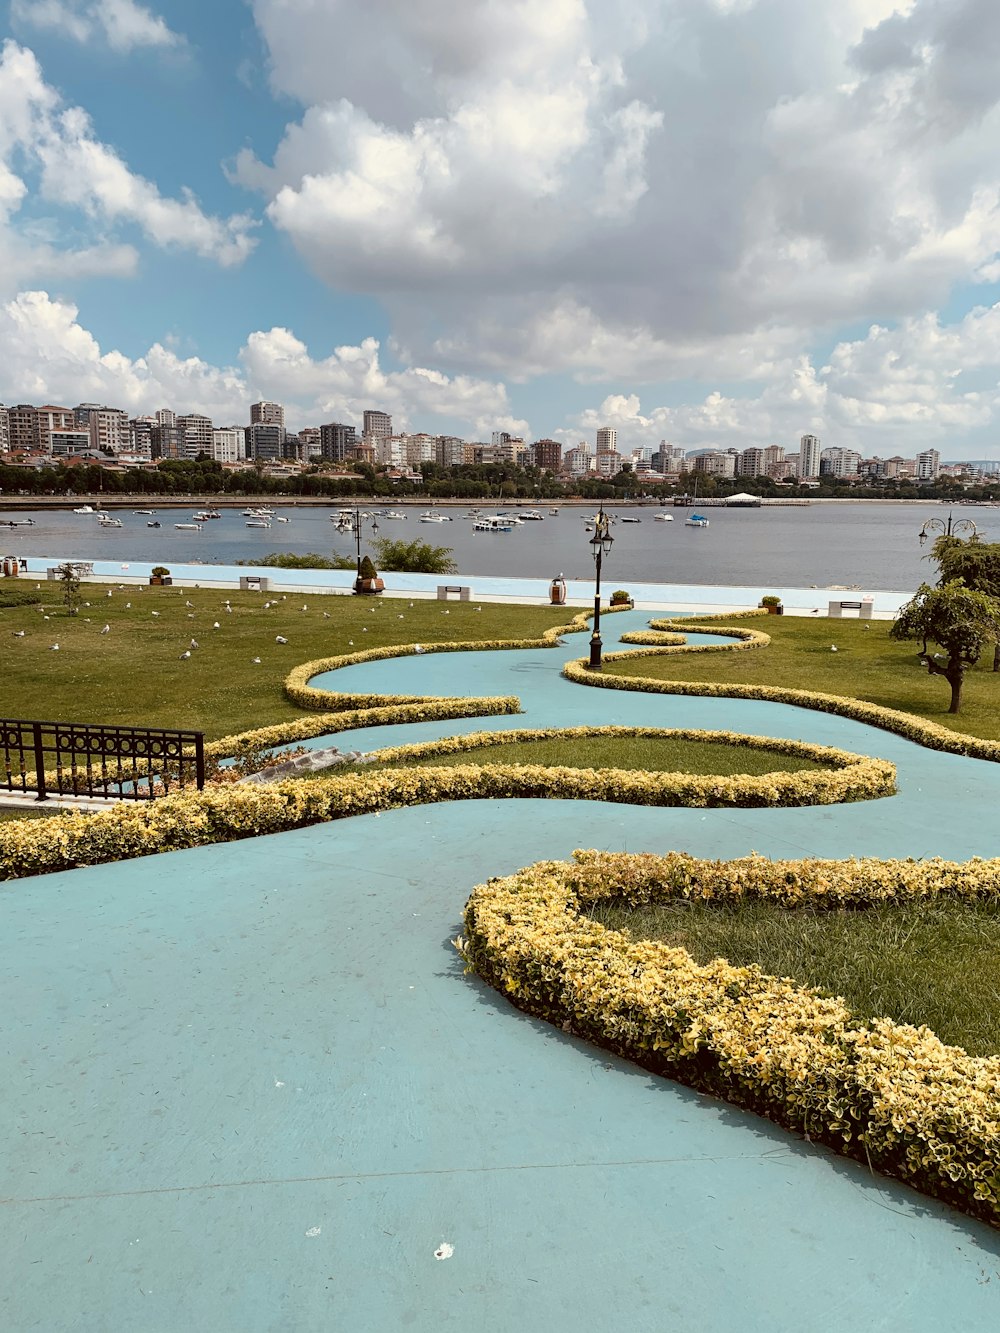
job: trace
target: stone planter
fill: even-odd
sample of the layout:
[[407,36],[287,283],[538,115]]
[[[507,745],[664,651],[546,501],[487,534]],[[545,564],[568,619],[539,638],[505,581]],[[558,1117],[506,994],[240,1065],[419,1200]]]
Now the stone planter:
[[381,593],[384,589],[384,581],[380,578],[371,579],[357,578],[354,584],[354,593],[358,595],[376,595]]

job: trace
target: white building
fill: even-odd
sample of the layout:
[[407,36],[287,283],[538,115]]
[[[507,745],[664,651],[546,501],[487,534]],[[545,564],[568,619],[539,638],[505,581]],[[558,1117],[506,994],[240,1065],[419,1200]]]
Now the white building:
[[582,444],[568,449],[563,453],[561,471],[573,477],[586,476],[591,471],[592,457],[586,446]]
[[435,462],[441,467],[452,467],[462,465],[464,461],[465,442],[459,437],[441,435],[435,438]]
[[244,428],[235,426],[212,429],[211,456],[214,462],[233,464],[245,461],[246,455],[246,445]]
[[742,476],[753,477],[762,475],[764,471],[764,450],[759,447],[749,447],[740,452],[737,461],[737,474]]
[[621,471],[622,459],[620,454],[614,450],[601,450],[596,457],[596,471],[599,476],[607,478],[614,477]]
[[933,481],[938,478],[940,471],[940,455],[938,451],[931,449],[918,454],[915,461],[915,473],[917,481]]
[[858,476],[861,455],[857,451],[836,447],[831,447],[821,451],[820,460],[820,474],[839,478],[854,478]]
[[812,478],[818,478],[820,474],[821,450],[821,443],[820,438],[808,433],[800,438],[799,462],[796,475],[801,479]]
[[615,428],[608,428],[606,427],[597,429],[596,440],[597,454],[608,453],[617,453],[617,432]]
[[694,470],[699,473],[712,476],[731,477],[735,475],[737,457],[732,453],[717,451],[711,451],[698,455],[694,460]]

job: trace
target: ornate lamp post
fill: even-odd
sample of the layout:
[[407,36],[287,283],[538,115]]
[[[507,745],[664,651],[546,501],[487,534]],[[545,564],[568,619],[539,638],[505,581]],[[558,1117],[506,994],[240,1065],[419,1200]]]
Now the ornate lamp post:
[[593,630],[590,642],[590,658],[588,669],[598,671],[602,669],[602,642],[600,632],[600,594],[602,563],[603,557],[609,554],[614,540],[610,534],[611,516],[604,514],[602,501],[598,515],[594,519],[594,533],[589,542],[594,555],[596,571]]
[[950,513],[946,522],[939,518],[932,518],[926,521],[920,530],[919,537],[921,547],[925,544],[931,532],[937,532],[949,537],[963,533],[967,533],[970,538],[978,536],[978,530],[976,524],[970,519],[962,519],[953,522],[953,518]]

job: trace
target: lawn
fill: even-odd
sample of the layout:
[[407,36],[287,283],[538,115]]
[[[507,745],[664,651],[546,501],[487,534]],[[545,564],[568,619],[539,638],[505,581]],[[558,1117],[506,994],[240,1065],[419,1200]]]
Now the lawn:
[[[4,715],[30,719],[202,729],[209,739],[302,717],[304,713],[284,697],[281,684],[290,669],[301,662],[371,647],[401,643],[533,637],[572,618],[565,608],[538,607],[453,603],[445,610],[439,602],[292,593],[265,610],[266,596],[248,593],[227,595],[220,591],[152,587],[119,589],[93,584],[83,585],[84,604],[77,617],[68,617],[55,586],[42,584],[43,608],[0,607],[0,656]],[[201,645],[184,660],[192,637]]]
[[849,911],[792,910],[764,903],[713,905],[679,902],[638,909],[600,905],[594,917],[615,929],[627,928],[635,938],[649,938],[685,948],[701,964],[721,955],[737,967],[756,963],[768,974],[785,976],[843,998],[863,1018],[888,1017],[898,1022],[929,1026],[945,1042],[962,1046],[972,1055],[1000,1054],[1000,907],[942,902]]
[[687,655],[682,653],[617,662],[605,668],[626,677],[647,676],[655,679],[773,685],[843,695],[915,714],[959,731],[989,739],[1000,739],[1000,674],[992,673],[992,647],[987,649],[979,666],[967,674],[961,711],[957,716],[949,715],[950,689],[940,677],[931,677],[917,661],[918,643],[895,643],[889,639],[890,621],[867,622],[805,617],[771,617],[744,623],[771,635],[771,644],[766,648],[726,653]]
[[596,737],[559,740],[522,741],[461,752],[370,765],[382,769],[422,766],[485,765],[536,765],[599,769],[603,768],[712,775],[751,774],[823,768],[814,761],[770,751],[751,749],[717,743],[633,738]]

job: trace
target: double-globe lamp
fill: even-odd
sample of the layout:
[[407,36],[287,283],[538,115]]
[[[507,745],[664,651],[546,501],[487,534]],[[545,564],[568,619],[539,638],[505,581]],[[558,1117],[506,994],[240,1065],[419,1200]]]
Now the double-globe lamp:
[[602,560],[609,554],[614,540],[610,534],[611,516],[604,513],[602,501],[598,515],[593,519],[594,531],[589,543],[594,556],[596,572],[593,629],[590,641],[590,658],[587,669],[597,671],[602,669],[602,641],[600,633],[601,587]]

